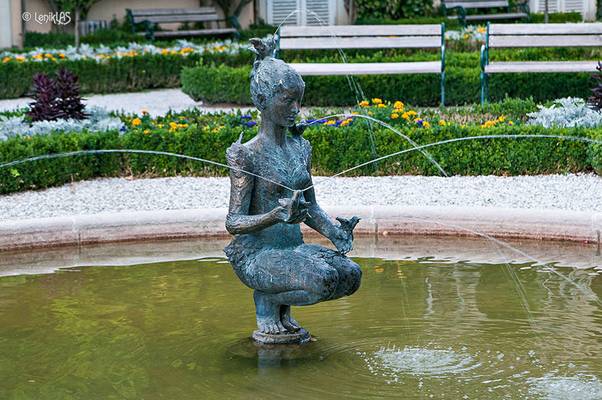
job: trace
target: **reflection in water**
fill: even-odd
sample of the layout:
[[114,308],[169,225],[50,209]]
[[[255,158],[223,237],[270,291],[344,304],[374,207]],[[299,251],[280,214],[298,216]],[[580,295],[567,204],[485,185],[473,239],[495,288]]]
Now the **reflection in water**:
[[405,398],[586,399],[601,398],[602,310],[564,277],[600,295],[602,291],[602,279],[590,271],[558,269],[564,278],[521,264],[509,267],[520,280],[530,313],[530,318],[504,265],[439,262],[435,260],[403,261],[357,258],[364,271],[363,286],[354,296],[296,310],[297,315],[317,337],[317,341],[301,346],[274,349],[259,348],[247,337],[254,327],[252,298],[226,265],[217,259],[150,264],[132,267],[92,267],[66,270],[50,275],[0,277],[0,399],[135,399],[290,398],[291,394],[301,398]]

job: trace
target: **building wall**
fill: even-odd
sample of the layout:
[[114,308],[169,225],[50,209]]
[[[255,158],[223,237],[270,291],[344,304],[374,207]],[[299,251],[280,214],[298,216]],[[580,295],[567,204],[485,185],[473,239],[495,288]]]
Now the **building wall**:
[[0,3],[0,48],[21,47],[22,45],[22,28],[21,5],[21,0],[6,0],[1,2]]
[[[87,17],[88,20],[105,20],[110,21],[114,18],[120,21],[124,21],[127,8],[135,9],[138,8],[195,8],[203,4],[212,2],[204,2],[200,0],[170,0],[167,2],[164,0],[102,0],[92,6]],[[25,0],[27,11],[40,14],[49,13],[50,9],[46,0]],[[254,18],[253,7],[253,2],[245,7],[240,18],[241,23],[245,28],[252,23]],[[27,31],[40,32],[49,32],[51,29],[51,23],[39,24],[32,20],[26,24]],[[162,24],[165,28],[170,29],[174,27],[167,24]],[[74,28],[70,26],[71,31]],[[219,7],[215,7],[220,11]]]

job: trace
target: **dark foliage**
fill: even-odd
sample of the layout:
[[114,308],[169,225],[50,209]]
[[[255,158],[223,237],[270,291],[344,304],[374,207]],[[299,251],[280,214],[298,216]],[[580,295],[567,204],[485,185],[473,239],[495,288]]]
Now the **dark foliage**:
[[64,68],[63,68],[58,71],[56,79],[57,99],[57,106],[60,114],[59,118],[68,119],[70,118],[79,120],[87,118],[88,115],[84,112],[85,106],[82,102],[79,85],[78,78],[75,74]]
[[38,73],[33,78],[33,96],[35,101],[30,104],[30,110],[26,115],[33,121],[39,121],[46,120],[51,121],[59,119],[61,115],[57,103],[57,87],[56,82],[47,75],[42,73]]
[[602,110],[602,62],[598,62],[598,66],[596,68],[598,72],[592,75],[592,78],[596,81],[596,86],[591,90],[593,95],[589,97],[588,102],[593,107],[597,110]]
[[41,73],[37,73],[33,79],[33,96],[35,100],[30,106],[30,110],[26,115],[33,121],[42,121],[40,120],[53,121],[59,119],[85,119],[88,115],[84,112],[85,108],[80,93],[78,79],[76,75],[62,67],[56,74],[56,79],[50,78],[47,74]]

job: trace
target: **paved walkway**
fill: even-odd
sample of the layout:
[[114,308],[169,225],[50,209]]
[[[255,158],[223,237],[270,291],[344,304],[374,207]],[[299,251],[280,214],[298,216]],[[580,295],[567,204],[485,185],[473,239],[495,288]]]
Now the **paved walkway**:
[[[127,113],[141,113],[142,110],[147,110],[152,117],[166,114],[169,110],[179,111],[191,108],[198,108],[206,112],[230,111],[236,109],[248,110],[250,107],[242,107],[235,105],[211,105],[207,106],[202,102],[196,102],[179,89],[161,89],[161,90],[127,93],[83,95],[86,104],[92,106],[101,106],[111,111],[123,111]],[[26,107],[34,100],[25,97],[24,98],[0,100],[0,111],[6,111]]]

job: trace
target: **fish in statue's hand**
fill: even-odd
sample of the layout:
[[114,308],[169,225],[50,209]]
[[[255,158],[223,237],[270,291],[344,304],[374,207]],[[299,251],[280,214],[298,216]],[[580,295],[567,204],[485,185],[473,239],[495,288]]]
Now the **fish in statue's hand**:
[[339,225],[341,234],[340,233],[341,240],[334,243],[338,251],[342,254],[346,254],[353,249],[353,231],[356,226],[359,222],[360,218],[354,215],[351,219],[347,219],[340,217],[336,217],[336,220],[341,224]]

